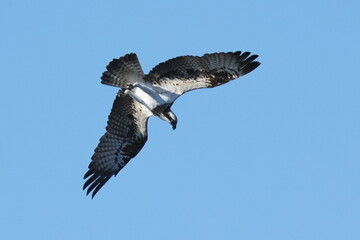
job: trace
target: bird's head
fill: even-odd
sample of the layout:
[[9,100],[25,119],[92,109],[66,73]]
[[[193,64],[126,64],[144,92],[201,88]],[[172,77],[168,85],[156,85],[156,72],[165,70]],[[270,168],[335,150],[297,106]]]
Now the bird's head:
[[173,130],[175,130],[177,125],[177,119],[176,115],[172,112],[170,108],[166,109],[164,109],[166,110],[162,112],[159,116],[159,117],[167,122],[172,125]]

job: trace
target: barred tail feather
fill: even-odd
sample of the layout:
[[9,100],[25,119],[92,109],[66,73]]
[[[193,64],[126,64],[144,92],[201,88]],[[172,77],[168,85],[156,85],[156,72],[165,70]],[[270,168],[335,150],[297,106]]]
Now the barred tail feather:
[[107,85],[123,88],[127,88],[131,84],[138,82],[142,82],[144,74],[136,54],[135,53],[131,53],[117,59],[113,59],[107,66],[107,71],[104,72],[101,78],[102,79],[101,83]]

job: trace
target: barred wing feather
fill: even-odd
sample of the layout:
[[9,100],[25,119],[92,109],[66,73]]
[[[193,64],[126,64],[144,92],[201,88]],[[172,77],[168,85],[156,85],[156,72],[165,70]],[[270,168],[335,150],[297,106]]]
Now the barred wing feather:
[[158,86],[166,90],[180,95],[188,91],[200,88],[209,88],[218,86],[240,77],[252,71],[260,65],[260,62],[254,61],[259,55],[251,55],[249,51],[243,53],[239,52],[218,53],[206,54],[200,57],[196,56],[183,56],[174,58],[160,64],[153,68],[144,78],[145,81],[151,82],[154,86]]
[[92,198],[111,177],[115,175],[134,157],[135,157],[142,148],[147,140],[147,118],[153,114],[143,107],[129,96],[120,91],[115,100],[108,120],[108,124],[106,128],[106,133],[102,136],[98,145],[91,159],[89,169],[85,175],[84,179],[88,178],[84,185],[84,189],[88,188],[87,190],[87,194],[92,193]]

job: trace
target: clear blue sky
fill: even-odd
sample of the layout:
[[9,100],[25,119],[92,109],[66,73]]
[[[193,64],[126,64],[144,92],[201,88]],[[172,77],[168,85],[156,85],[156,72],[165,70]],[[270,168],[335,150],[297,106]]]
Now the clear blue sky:
[[[360,239],[360,28],[359,1],[278,1],[187,1],[17,1],[3,0],[0,4],[0,20],[1,122],[0,126],[1,166],[0,239],[128,239],[186,240],[199,239],[294,240],[315,239]],[[93,151],[105,129],[107,118],[117,89],[100,84],[100,77],[109,61],[130,52],[137,52],[145,73],[160,62],[179,55],[200,55],[210,52],[247,50],[260,55],[261,66],[247,76],[218,88],[194,91],[182,96],[172,108],[180,120],[175,131],[166,123],[154,117],[149,122],[149,139],[142,151],[116,177],[109,181],[93,200],[82,191],[83,179]]]

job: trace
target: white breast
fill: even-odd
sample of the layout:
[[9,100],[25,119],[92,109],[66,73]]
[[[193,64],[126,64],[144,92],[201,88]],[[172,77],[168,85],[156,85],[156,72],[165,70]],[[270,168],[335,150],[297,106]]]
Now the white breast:
[[126,93],[130,94],[131,97],[138,102],[145,106],[150,110],[154,109],[156,107],[165,103],[172,103],[179,95],[176,94],[165,90],[161,88],[152,86],[151,84],[135,84],[130,90],[126,90]]

